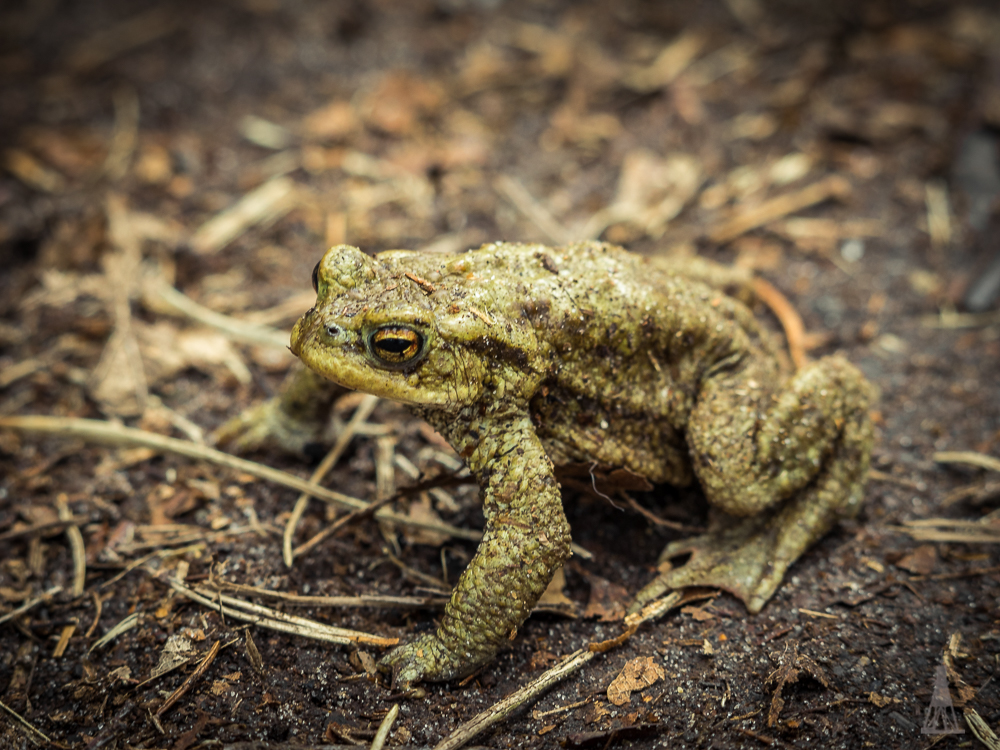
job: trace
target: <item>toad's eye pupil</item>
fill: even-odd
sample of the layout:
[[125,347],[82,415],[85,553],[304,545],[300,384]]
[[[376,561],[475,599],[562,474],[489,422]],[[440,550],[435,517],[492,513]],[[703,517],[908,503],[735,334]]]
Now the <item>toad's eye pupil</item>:
[[311,278],[314,291],[318,293],[319,281],[318,277],[319,275],[320,262],[317,262],[312,271]]
[[403,338],[385,338],[377,342],[377,346],[380,351],[393,354],[403,354],[413,343]]
[[402,327],[389,327],[376,330],[369,339],[372,354],[379,359],[388,364],[404,364],[420,355],[423,343],[423,338],[419,333],[411,329]]

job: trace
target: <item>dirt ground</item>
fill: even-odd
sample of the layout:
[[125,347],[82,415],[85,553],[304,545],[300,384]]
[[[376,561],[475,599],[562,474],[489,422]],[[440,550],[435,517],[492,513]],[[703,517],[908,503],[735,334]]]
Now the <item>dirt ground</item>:
[[[588,481],[565,482],[564,498],[575,541],[593,557],[574,556],[547,611],[535,614],[495,662],[462,684],[429,684],[423,696],[401,696],[370,670],[383,638],[405,638],[434,627],[434,602],[476,549],[468,538],[360,517],[316,537],[345,513],[332,502],[296,501],[299,490],[214,461],[204,446],[214,428],[275,392],[294,360],[283,347],[291,324],[312,302],[309,273],[327,245],[456,251],[495,239],[561,243],[596,236],[646,254],[693,254],[750,267],[787,297],[806,325],[789,343],[814,357],[842,351],[880,388],[873,473],[860,517],[842,524],[798,562],[772,601],[755,617],[727,593],[692,600],[651,623],[470,741],[491,748],[986,747],[1000,726],[1000,376],[1000,12],[995,3],[927,0],[830,3],[782,0],[563,2],[511,0],[137,2],[34,0],[0,8],[0,420],[0,592],[0,748],[164,748],[368,746],[390,708],[399,706],[387,744],[429,748],[575,650],[622,633],[621,606],[654,574],[659,548],[706,522],[698,492],[664,487],[629,494],[646,514],[586,492]],[[399,406],[348,395],[339,401],[330,437],[347,435],[324,487],[366,502],[389,497],[393,511],[421,522],[481,529],[475,491],[447,446]],[[122,424],[184,443],[106,445],[97,432]],[[308,460],[257,451],[246,458],[307,479],[325,448]],[[932,706],[954,716],[963,734],[922,733]],[[627,663],[648,678],[628,698],[608,689]],[[330,626],[371,634],[352,646],[317,640]],[[238,618],[238,600],[257,602],[277,630]],[[233,608],[220,613],[219,581],[285,593],[284,599],[230,586]],[[283,560],[283,535],[299,551],[290,568]],[[59,418],[24,429],[27,414]]]

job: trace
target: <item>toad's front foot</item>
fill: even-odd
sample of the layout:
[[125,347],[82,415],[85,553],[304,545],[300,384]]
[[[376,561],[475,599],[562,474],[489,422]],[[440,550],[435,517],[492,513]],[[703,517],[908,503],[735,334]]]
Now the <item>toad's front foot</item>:
[[405,690],[412,684],[423,681],[441,681],[463,676],[472,671],[467,663],[459,659],[445,647],[436,634],[427,634],[412,642],[398,647],[383,657],[379,663],[380,670],[391,673],[393,687]]
[[331,406],[335,399],[347,391],[342,387],[305,368],[299,368],[291,373],[283,384],[279,395],[252,408],[222,425],[213,435],[214,442],[227,445],[239,453],[265,449],[274,449],[293,455],[301,456],[308,453],[311,445],[326,443],[325,434]]
[[275,449],[291,455],[304,455],[310,444],[323,442],[325,419],[302,419],[287,413],[277,397],[260,404],[227,421],[212,434],[214,443],[228,446],[236,453],[246,453],[258,450]]

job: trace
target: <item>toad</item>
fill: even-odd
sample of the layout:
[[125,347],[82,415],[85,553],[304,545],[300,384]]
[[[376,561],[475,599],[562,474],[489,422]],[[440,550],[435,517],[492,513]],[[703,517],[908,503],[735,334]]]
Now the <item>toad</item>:
[[571,538],[554,467],[578,463],[624,468],[653,482],[684,486],[696,481],[723,521],[704,535],[669,545],[663,555],[691,554],[685,565],[667,571],[638,595],[640,604],[668,589],[694,585],[722,587],[742,599],[751,613],[759,611],[779,586],[789,566],[840,519],[853,516],[861,505],[873,438],[868,409],[874,391],[859,371],[841,356],[826,356],[792,373],[773,338],[739,299],[722,291],[740,280],[738,272],[705,262],[670,267],[605,243],[589,242],[558,248],[532,244],[496,243],[453,256],[390,250],[372,257],[349,245],[330,248],[313,271],[317,302],[294,326],[290,349],[309,367],[282,399],[223,432],[249,446],[267,435],[295,450],[326,418],[316,413],[324,386],[315,374],[342,386],[406,404],[451,443],[479,484],[486,525],[481,543],[456,585],[437,629],[393,650],[380,661],[398,685],[458,678],[488,663],[518,629],[571,551]]

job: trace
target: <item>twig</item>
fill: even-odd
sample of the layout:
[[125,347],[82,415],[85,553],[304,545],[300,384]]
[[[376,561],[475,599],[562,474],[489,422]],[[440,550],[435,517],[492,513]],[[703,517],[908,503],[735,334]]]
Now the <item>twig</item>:
[[1000,459],[981,453],[970,451],[956,451],[952,452],[936,452],[933,457],[936,462],[945,463],[957,463],[971,465],[990,470],[1000,472]]
[[140,616],[140,612],[132,612],[111,628],[108,632],[92,645],[88,652],[88,654],[106,645],[119,636],[135,627],[139,622]]
[[[86,553],[85,546],[81,531],[77,525],[73,524],[66,527],[66,534],[70,548],[74,571],[73,584],[71,592],[74,598],[81,597],[84,591],[86,576]],[[66,494],[60,494],[57,499],[57,510],[60,521],[69,522],[73,517],[68,505]]]
[[553,242],[558,245],[564,245],[572,242],[573,236],[549,211],[536,200],[520,181],[507,175],[500,175],[494,182],[494,187],[500,192],[520,211],[531,221]]
[[38,524],[24,528],[10,530],[0,534],[0,541],[5,541],[25,537],[29,537],[44,536],[48,534],[54,535],[63,531],[70,526],[77,525],[88,520],[86,516],[71,516],[65,520]]
[[278,219],[293,208],[295,201],[295,182],[287,177],[281,176],[269,180],[245,195],[233,205],[217,214],[204,223],[195,233],[191,240],[191,248],[196,254],[203,255],[213,254],[220,250],[256,224],[269,224]]
[[387,498],[373,502],[368,509],[353,511],[341,517],[292,550],[292,557],[297,558],[309,552],[338,531],[347,526],[358,522],[373,515],[379,509],[395,501],[401,495],[397,494]]
[[936,249],[941,249],[951,241],[952,237],[951,215],[947,187],[943,181],[936,180],[925,184],[925,201],[927,216],[927,229],[932,245]]
[[370,747],[370,750],[383,750],[393,725],[399,713],[399,704],[394,704],[390,709],[380,725]]
[[926,327],[945,329],[984,327],[1000,324],[1000,310],[982,313],[960,313],[948,310],[943,310],[937,315],[928,315],[921,318],[922,325]]
[[708,231],[708,237],[712,242],[727,243],[752,230],[770,223],[787,215],[804,209],[832,198],[843,198],[851,193],[850,183],[841,175],[831,175],[794,193],[779,196],[744,211]]
[[1000,572],[1000,566],[992,566],[992,567],[972,569],[953,573],[934,574],[928,575],[911,576],[908,580],[912,582],[917,582],[927,580],[956,580],[984,575],[989,575]]
[[199,304],[174,288],[159,277],[153,276],[146,279],[144,289],[145,293],[162,301],[184,316],[215,329],[232,340],[258,345],[265,345],[287,350],[290,337],[288,332],[224,315]]
[[157,718],[161,717],[189,690],[196,680],[204,674],[212,663],[220,650],[221,644],[221,640],[217,640],[213,644],[209,651],[191,674],[165,701],[155,714]]
[[657,619],[679,603],[683,597],[679,592],[673,591],[666,596],[649,604],[638,613],[625,619],[627,629],[619,638],[601,643],[591,643],[586,648],[575,651],[560,662],[526,685],[461,726],[436,746],[434,750],[457,750],[479,734],[505,718],[516,709],[535,698],[550,687],[581,668],[598,655],[625,642],[641,624]]
[[901,486],[920,491],[925,491],[927,487],[926,483],[892,475],[875,469],[869,469],[868,478],[874,481],[884,482]]
[[591,702],[592,698],[584,698],[586,699],[569,704],[561,706],[542,712],[534,711],[532,714],[532,718],[536,720],[540,720],[556,714],[563,713],[576,709]]
[[55,744],[53,740],[36,728],[19,714],[2,702],[0,700],[0,708],[11,716],[19,723],[31,732],[37,735],[50,744]]
[[78,73],[86,73],[113,59],[118,57],[137,47],[147,44],[180,28],[187,19],[168,1],[111,26],[103,28],[73,47],[66,60],[68,67]]
[[966,706],[963,710],[963,714],[967,724],[972,732],[988,750],[1000,750],[1000,740],[981,716],[971,706]]
[[[335,443],[310,477],[310,483],[317,485],[335,465],[355,434],[359,426],[367,420],[379,400],[376,396],[366,395],[357,407],[351,419],[337,438]],[[307,506],[310,495],[304,492],[298,497],[284,529],[282,548],[284,562],[289,569],[293,565],[295,554],[292,545],[295,530]]]
[[[309,494],[325,502],[357,510],[366,510],[370,503],[312,484],[306,480],[276,469],[191,442],[98,420],[33,416],[0,417],[0,427],[82,439],[114,445],[141,446],[198,460],[203,460]],[[424,521],[383,509],[376,512],[375,518],[401,525],[443,533],[459,539],[479,541],[483,533],[440,522]]]
[[[908,522],[903,526],[889,526],[890,529],[908,534],[915,540],[943,542],[986,543],[1000,543],[1000,529],[983,523],[963,521],[956,521],[943,519],[924,519]],[[946,527],[953,530],[944,530],[940,527]]]
[[637,512],[653,524],[678,531],[692,533],[696,533],[703,530],[698,530],[681,523],[662,518],[638,503],[632,496],[627,493],[622,493],[625,497],[628,507]]
[[130,160],[136,147],[140,113],[138,96],[131,87],[123,86],[115,91],[114,98],[115,122],[110,145],[101,171],[114,180],[120,179],[126,174]]
[[[174,580],[170,580],[166,582],[176,591],[204,606],[225,616],[253,623],[265,628],[341,645],[365,644],[376,646],[392,646],[398,643],[398,638],[385,638],[362,632],[329,626],[309,619],[294,616],[232,597],[208,591],[200,593]],[[207,597],[214,593],[215,600]]]
[[0,624],[17,617],[23,614],[39,604],[48,600],[63,590],[61,586],[57,586],[51,588],[39,596],[26,602],[16,609],[4,615],[0,616]]
[[434,750],[456,750],[493,725],[505,718],[522,705],[532,700],[553,685],[589,663],[597,654],[586,649],[580,649],[567,656],[557,665],[547,671],[527,685],[492,706],[487,710],[461,726],[436,746]]
[[805,328],[801,317],[787,298],[776,288],[763,278],[753,277],[752,284],[754,292],[775,315],[778,319],[784,330],[790,356],[796,368],[801,370],[809,361],[805,348]]
[[411,609],[441,607],[448,601],[446,597],[415,597],[372,595],[348,596],[308,596],[298,595],[287,592],[275,591],[253,586],[217,580],[211,580],[209,586],[220,591],[224,590],[240,594],[279,600],[291,606],[326,607],[354,607]]

